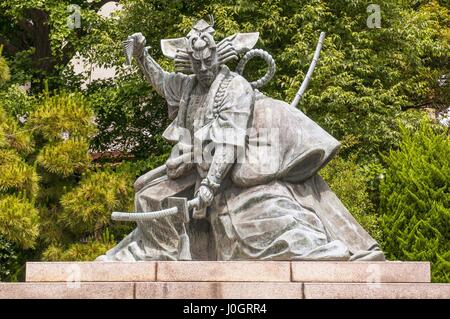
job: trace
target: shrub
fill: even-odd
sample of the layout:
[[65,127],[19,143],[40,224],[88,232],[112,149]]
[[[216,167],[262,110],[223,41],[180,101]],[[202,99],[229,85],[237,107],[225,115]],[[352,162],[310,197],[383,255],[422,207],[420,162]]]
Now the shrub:
[[363,228],[367,230],[372,237],[380,243],[382,238],[381,231],[378,222],[378,217],[375,213],[374,206],[370,199],[368,187],[367,178],[362,167],[355,163],[354,159],[350,158],[346,160],[338,156],[330,162],[327,166],[320,171],[320,174],[354,217],[360,223]]
[[385,160],[388,166],[385,177],[380,186],[380,207],[382,214],[381,218],[384,237],[384,246],[389,258],[404,260],[420,260],[432,262],[432,280],[438,282],[450,282],[450,163],[449,159],[450,149],[450,141],[448,129],[439,128],[431,124],[428,120],[424,119],[417,128],[401,125],[401,141],[399,150],[391,150]]
[[8,81],[9,81],[10,77],[10,72],[7,64],[4,58],[1,56],[2,52],[2,48],[0,45],[0,85],[2,85]]
[[116,210],[125,210],[127,211],[132,209],[133,195],[132,184],[130,179],[123,175],[110,172],[98,172],[88,176],[81,180],[80,184],[61,198],[61,203],[63,210],[61,217],[62,222],[72,231],[79,234],[85,232],[103,230],[111,221],[111,213]]
[[50,172],[65,177],[82,172],[90,165],[90,158],[88,152],[89,145],[85,139],[74,139],[72,138],[65,141],[54,143],[50,143],[43,147],[37,157],[36,161]]
[[46,261],[93,261],[97,257],[103,254],[110,249],[115,246],[116,243],[112,241],[107,243],[96,241],[92,241],[87,243],[77,243],[69,245],[67,248],[62,246],[54,245],[49,246],[43,254],[42,259]]
[[18,245],[25,249],[34,247],[39,233],[39,217],[37,209],[25,199],[12,195],[5,196],[0,196],[0,235],[9,241]]
[[0,281],[8,281],[12,277],[19,267],[18,262],[18,257],[17,253],[12,244],[0,236]]
[[16,118],[23,116],[27,116],[33,111],[36,106],[36,98],[27,94],[27,92],[18,85],[10,85],[0,92],[0,105],[7,113]]

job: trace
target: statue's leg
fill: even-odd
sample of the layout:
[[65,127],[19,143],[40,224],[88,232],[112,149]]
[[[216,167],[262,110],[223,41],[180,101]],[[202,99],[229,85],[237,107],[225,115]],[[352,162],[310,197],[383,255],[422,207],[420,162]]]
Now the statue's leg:
[[378,244],[362,226],[357,221],[319,175],[315,176],[300,184],[287,184],[297,201],[313,209],[321,220],[331,238],[343,242],[349,250],[351,255],[350,260],[371,261],[381,261],[385,260],[384,254],[380,249]]
[[[97,260],[121,260],[125,261],[138,260],[177,260],[179,256],[180,236],[183,231],[184,226],[180,215],[171,216],[147,221],[137,222],[137,228],[120,242],[117,246],[110,250],[104,255],[99,257]],[[195,176],[188,176],[175,180],[168,179],[167,176],[161,176],[141,188],[135,195],[135,212],[145,212],[159,210],[163,208],[167,198],[171,196],[188,196],[195,181]]]
[[211,221],[217,247],[217,259],[222,260],[250,260],[254,259],[265,260],[348,260],[350,256],[347,248],[342,242],[335,240],[330,240],[323,224],[313,210],[302,206],[295,200],[285,183],[279,182],[273,182],[267,185],[262,185],[249,188],[239,188],[232,186],[216,198],[211,210]]

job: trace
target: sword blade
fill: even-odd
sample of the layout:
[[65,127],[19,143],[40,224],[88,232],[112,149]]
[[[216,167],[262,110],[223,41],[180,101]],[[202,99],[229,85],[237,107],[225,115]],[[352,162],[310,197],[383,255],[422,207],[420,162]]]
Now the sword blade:
[[[111,218],[116,221],[132,221],[136,222],[141,221],[147,221],[153,219],[165,217],[175,215],[179,213],[178,207],[172,207],[170,208],[152,212],[139,212],[135,213],[119,212],[112,212]],[[187,202],[189,210],[194,207],[198,207],[200,203],[199,199],[197,197]]]

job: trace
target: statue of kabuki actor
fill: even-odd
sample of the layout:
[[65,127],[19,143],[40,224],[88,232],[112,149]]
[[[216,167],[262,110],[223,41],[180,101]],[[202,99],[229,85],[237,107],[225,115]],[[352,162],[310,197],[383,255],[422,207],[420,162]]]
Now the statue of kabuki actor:
[[[113,212],[113,219],[137,222],[137,228],[112,249],[96,259],[105,261],[180,260],[384,260],[384,255],[373,238],[361,227],[317,173],[337,152],[340,143],[295,107],[306,87],[317,59],[323,39],[322,34],[309,72],[292,105],[266,96],[257,90],[271,79],[275,71],[275,64],[271,56],[263,50],[253,49],[259,37],[259,33],[237,33],[218,42],[214,39],[213,23],[199,20],[186,37],[161,40],[162,51],[165,56],[174,60],[177,72],[167,72],[147,53],[145,37],[139,33],[133,34],[124,43],[128,61],[134,57],[149,83],[167,100],[169,117],[173,121],[162,136],[175,146],[165,164],[139,177],[135,183],[135,213]],[[242,76],[246,63],[253,57],[264,58],[269,69],[264,77],[251,83]],[[236,71],[231,71],[226,64],[232,60],[239,60]]]

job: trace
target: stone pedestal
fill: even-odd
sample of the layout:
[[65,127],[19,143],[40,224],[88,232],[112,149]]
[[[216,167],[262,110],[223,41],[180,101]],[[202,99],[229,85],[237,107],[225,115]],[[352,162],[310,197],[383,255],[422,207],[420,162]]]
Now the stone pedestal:
[[276,298],[289,299],[332,298],[450,298],[450,284],[430,284],[430,264],[426,262],[287,262],[265,261],[203,262],[61,262],[27,263],[25,283],[0,283],[0,298],[167,298],[187,299],[200,298],[235,298],[258,299]]

